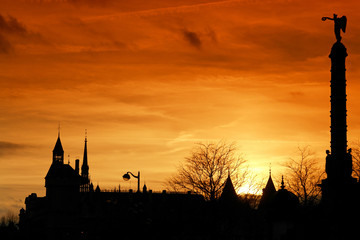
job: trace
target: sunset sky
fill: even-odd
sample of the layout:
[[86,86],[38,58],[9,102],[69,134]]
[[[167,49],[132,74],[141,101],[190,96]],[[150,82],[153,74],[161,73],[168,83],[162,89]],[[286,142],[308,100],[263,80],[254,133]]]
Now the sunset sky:
[[261,178],[267,177],[270,162],[274,173],[279,174],[283,171],[282,163],[295,154],[298,146],[310,145],[321,161],[325,160],[325,150],[330,148],[330,101],[330,60],[328,56],[335,39],[332,21],[321,22],[322,16],[346,15],[348,19],[347,31],[343,36],[343,42],[348,50],[347,64],[349,145],[360,137],[360,28],[360,1],[307,0],[281,1],[231,0],[227,1],[189,0],[156,1],[152,0],[0,0],[0,216],[10,210],[16,212],[24,205],[24,198],[34,191],[40,196],[45,196],[44,179],[52,160],[52,151],[56,141],[59,121],[61,125],[61,139],[65,153],[65,160],[73,166],[76,158],[82,159],[85,129],[88,133],[88,154],[91,179],[103,189],[121,185],[122,189],[136,188],[136,179],[125,183],[121,176],[127,171],[140,172],[149,189],[161,190],[166,179],[174,173],[179,162],[187,156],[196,142],[227,141],[237,143],[238,153],[248,160],[249,168]]

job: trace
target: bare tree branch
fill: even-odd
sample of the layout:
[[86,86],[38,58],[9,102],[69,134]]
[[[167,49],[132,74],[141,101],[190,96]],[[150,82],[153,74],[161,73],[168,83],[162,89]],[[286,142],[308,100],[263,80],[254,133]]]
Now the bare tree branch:
[[193,191],[203,195],[208,200],[212,200],[217,199],[220,195],[229,173],[231,177],[236,190],[245,182],[249,172],[245,165],[246,161],[240,156],[235,156],[236,147],[235,144],[228,144],[224,142],[220,142],[218,143],[198,143],[191,152],[189,157],[186,157],[184,162],[180,164],[177,170],[177,174],[168,179],[167,186],[174,190],[178,190],[180,189]]
[[317,201],[318,201],[321,193],[321,189],[317,186],[321,181],[324,171],[320,168],[318,164],[318,160],[315,156],[315,153],[311,149],[309,145],[304,147],[298,147],[298,153],[299,155],[295,158],[290,158],[284,165],[287,169],[285,181],[287,186],[299,199],[302,204],[307,205],[312,204]]

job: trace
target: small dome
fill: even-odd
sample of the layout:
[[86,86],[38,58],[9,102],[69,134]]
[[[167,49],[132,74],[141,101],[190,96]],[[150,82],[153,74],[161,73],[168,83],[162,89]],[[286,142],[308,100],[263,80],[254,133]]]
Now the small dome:
[[283,209],[292,209],[296,208],[299,204],[299,201],[296,195],[293,193],[285,189],[284,180],[283,176],[282,175],[281,188],[281,189],[276,192],[273,197],[272,201],[272,205],[274,208]]
[[281,189],[277,191],[273,197],[272,202],[272,206],[276,208],[281,208],[285,209],[294,208],[298,207],[299,201],[296,195],[289,191],[285,189]]

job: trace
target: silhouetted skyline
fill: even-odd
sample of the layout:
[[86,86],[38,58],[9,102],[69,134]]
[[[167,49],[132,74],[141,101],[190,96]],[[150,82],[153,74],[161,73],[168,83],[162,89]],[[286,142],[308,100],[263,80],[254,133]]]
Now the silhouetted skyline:
[[127,171],[141,171],[143,181],[153,189],[161,190],[163,181],[175,171],[175,165],[185,157],[196,142],[224,139],[237,142],[240,151],[249,162],[251,170],[267,178],[268,167],[271,162],[274,175],[281,173],[281,164],[294,154],[298,145],[310,145],[315,149],[320,160],[325,164],[325,149],[329,149],[329,49],[335,40],[331,23],[321,21],[321,16],[346,15],[350,22],[343,41],[352,57],[347,61],[349,146],[360,137],[359,87],[360,71],[359,51],[360,39],[356,23],[360,21],[358,1],[337,2],[321,1],[270,2],[224,1],[137,1],[127,4],[109,0],[102,4],[97,1],[42,2],[2,0],[0,4],[0,73],[1,99],[0,174],[0,217],[9,209],[14,211],[24,205],[23,201],[30,190],[44,196],[43,178],[47,170],[59,121],[64,151],[64,162],[75,166],[75,159],[83,157],[84,129],[88,129],[89,166],[97,171],[90,172],[91,178],[106,188],[114,188],[120,183],[123,188],[136,188],[136,181],[122,182],[122,174]]

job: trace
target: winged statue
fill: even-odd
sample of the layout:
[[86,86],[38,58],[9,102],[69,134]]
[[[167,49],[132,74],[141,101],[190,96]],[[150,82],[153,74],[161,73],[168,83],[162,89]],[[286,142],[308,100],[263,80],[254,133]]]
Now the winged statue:
[[337,41],[339,42],[341,41],[340,30],[345,33],[346,29],[347,20],[346,16],[342,16],[341,18],[338,18],[336,14],[333,14],[333,18],[327,17],[322,17],[322,21],[324,21],[328,19],[334,21],[334,30]]

